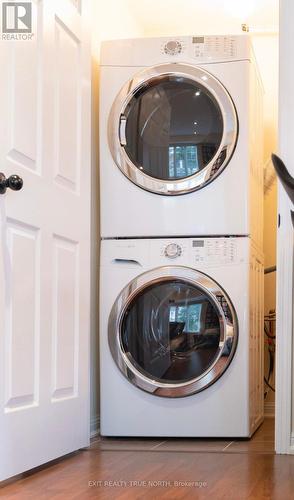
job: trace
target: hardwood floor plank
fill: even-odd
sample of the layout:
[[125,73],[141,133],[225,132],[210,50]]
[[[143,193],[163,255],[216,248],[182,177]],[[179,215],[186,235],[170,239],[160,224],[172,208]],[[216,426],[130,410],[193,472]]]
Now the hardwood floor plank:
[[19,480],[0,489],[0,497],[16,500],[44,499],[57,500],[84,500],[98,498],[102,500],[112,498],[119,500],[186,499],[240,500],[244,499],[257,500],[292,500],[294,488],[294,456],[275,455],[271,448],[273,441],[273,423],[266,423],[250,441],[235,441],[223,451],[212,451],[215,441],[210,439],[205,452],[199,450],[196,445],[198,440],[183,441],[186,448],[180,446],[183,440],[170,440],[168,449],[164,448],[167,443],[158,441],[159,446],[151,444],[157,448],[151,450],[149,444],[145,443],[145,449],[141,450],[137,439],[135,450],[130,446],[126,450],[120,439],[121,448],[102,450],[98,441],[94,442],[92,448],[81,451],[39,470],[32,474],[26,474]]

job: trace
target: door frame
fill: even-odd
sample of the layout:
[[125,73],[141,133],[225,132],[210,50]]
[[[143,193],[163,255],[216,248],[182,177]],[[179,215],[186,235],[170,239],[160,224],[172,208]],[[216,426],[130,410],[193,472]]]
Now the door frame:
[[[294,234],[290,215],[291,203],[279,182],[278,189],[278,203],[279,225],[277,235],[277,330],[276,367],[275,448],[277,453],[284,454],[294,454],[294,438],[292,416],[293,394],[292,389],[293,369],[293,252]],[[292,0],[280,0],[279,62],[279,153],[285,162],[290,172],[294,176],[294,151],[290,137],[294,137],[294,121],[289,111],[294,109],[294,97],[292,91],[294,84],[294,68],[288,63],[294,43],[292,20],[294,16],[294,4]]]

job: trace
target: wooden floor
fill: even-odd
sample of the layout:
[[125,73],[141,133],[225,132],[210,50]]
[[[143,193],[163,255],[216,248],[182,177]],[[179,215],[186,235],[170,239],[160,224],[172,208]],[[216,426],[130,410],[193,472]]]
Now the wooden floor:
[[73,454],[66,458],[34,472],[25,475],[20,479],[5,485],[0,491],[0,496],[6,499],[24,500],[29,499],[85,499],[92,498],[107,499],[111,498],[124,500],[137,499],[165,499],[208,498],[213,500],[226,499],[238,500],[245,499],[294,499],[294,456],[274,455],[274,419],[267,419],[250,441],[179,439],[158,440],[154,439],[112,439],[100,438],[94,439],[90,448]]

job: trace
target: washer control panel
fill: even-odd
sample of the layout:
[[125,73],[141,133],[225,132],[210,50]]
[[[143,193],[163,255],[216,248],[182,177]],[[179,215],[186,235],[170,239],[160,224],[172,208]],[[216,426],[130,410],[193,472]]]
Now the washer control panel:
[[165,247],[164,251],[164,255],[170,259],[174,259],[181,256],[182,254],[182,248],[179,244],[175,243],[170,243]]
[[188,238],[180,238],[157,240],[155,239],[150,241],[150,255],[152,260],[162,264],[169,265],[173,264],[176,265],[190,266],[195,269],[230,266],[238,264],[243,261],[244,255],[240,254],[238,238],[234,237],[192,237]]
[[236,239],[232,238],[208,238],[204,239],[192,239],[192,257],[193,263],[197,264],[204,263],[202,264],[217,266],[227,264],[234,264],[237,260],[237,244]]

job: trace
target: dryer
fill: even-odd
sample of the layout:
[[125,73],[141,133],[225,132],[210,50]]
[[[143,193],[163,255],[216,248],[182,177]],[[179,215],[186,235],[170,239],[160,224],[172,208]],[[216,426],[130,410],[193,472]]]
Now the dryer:
[[102,44],[101,61],[100,140],[101,232],[103,238],[122,237],[186,236],[193,235],[249,235],[261,246],[263,176],[262,161],[262,87],[248,35],[235,36],[204,36],[153,38],[109,41]]
[[263,284],[263,266],[262,259],[249,237],[230,237],[225,238],[146,239],[104,240],[101,245],[100,344],[101,384],[101,435],[106,436],[234,437],[249,437],[263,420],[263,316],[261,296]]

